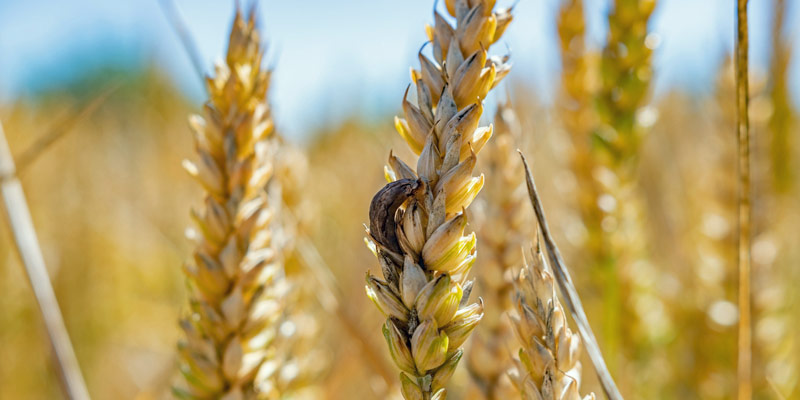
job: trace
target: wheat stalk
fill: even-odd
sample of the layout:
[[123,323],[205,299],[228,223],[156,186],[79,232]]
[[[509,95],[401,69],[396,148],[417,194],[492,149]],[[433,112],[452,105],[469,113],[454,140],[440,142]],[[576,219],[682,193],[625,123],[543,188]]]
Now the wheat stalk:
[[748,400],[752,398],[752,376],[751,365],[752,361],[751,314],[751,299],[750,291],[751,275],[750,241],[751,223],[750,196],[750,141],[748,111],[748,43],[747,0],[737,0],[736,45],[736,73],[737,91],[736,96],[737,112],[738,174],[739,181],[738,210],[739,233],[738,241],[739,295],[738,380],[738,400]]
[[370,206],[369,241],[381,264],[384,280],[367,274],[367,294],[387,317],[383,331],[394,362],[401,369],[400,378],[402,394],[407,399],[445,399],[445,384],[452,375],[463,354],[462,345],[483,316],[483,302],[467,305],[473,282],[467,278],[476,256],[476,234],[465,234],[467,220],[465,211],[482,187],[484,178],[472,176],[478,153],[491,135],[493,127],[479,127],[483,98],[511,69],[505,58],[488,56],[488,50],[501,36],[511,19],[511,9],[493,12],[494,0],[450,0],[445,2],[448,13],[455,19],[455,27],[440,13],[434,12],[436,22],[426,30],[432,43],[433,60],[419,53],[420,69],[411,71],[418,98],[415,105],[407,100],[408,88],[403,101],[404,118],[395,118],[396,129],[418,157],[416,171],[390,153],[386,175],[390,183],[376,194]]
[[[569,328],[564,310],[555,292],[554,278],[538,245],[530,263],[526,263],[514,282],[516,315],[510,316],[520,347],[516,369],[512,371],[513,381],[524,399],[550,399],[581,400],[579,392],[582,375],[580,357],[583,350],[580,336]],[[592,393],[582,399],[596,399]]]
[[65,397],[71,400],[88,400],[90,397],[57,301],[45,264],[43,256],[21,184],[16,175],[16,168],[0,121],[0,187],[5,213],[19,254],[39,308],[53,353],[55,366]]
[[238,8],[232,26],[225,63],[217,66],[215,77],[206,79],[209,98],[203,116],[191,118],[199,161],[184,164],[188,172],[197,179],[206,191],[204,211],[192,213],[200,232],[193,260],[184,267],[190,292],[191,314],[180,323],[186,338],[179,343],[181,370],[186,382],[185,387],[173,390],[178,397],[235,399],[274,396],[277,389],[272,377],[278,365],[275,349],[270,346],[276,335],[276,326],[283,308],[282,297],[285,291],[281,254],[274,248],[272,224],[275,198],[268,198],[265,187],[273,172],[273,160],[276,143],[273,139],[273,124],[266,98],[270,73],[262,67],[263,49],[252,10],[247,20]]
[[481,267],[477,275],[479,292],[486,298],[486,310],[484,318],[476,333],[469,351],[467,365],[470,375],[486,399],[505,399],[514,391],[505,376],[511,362],[508,350],[511,339],[511,330],[503,315],[512,308],[511,295],[513,291],[512,272],[523,264],[521,249],[528,245],[530,238],[527,228],[524,183],[519,179],[523,172],[520,160],[512,155],[520,139],[520,123],[509,101],[498,105],[494,120],[494,137],[483,150],[487,182],[480,208],[475,214],[480,216],[478,238],[482,244]]

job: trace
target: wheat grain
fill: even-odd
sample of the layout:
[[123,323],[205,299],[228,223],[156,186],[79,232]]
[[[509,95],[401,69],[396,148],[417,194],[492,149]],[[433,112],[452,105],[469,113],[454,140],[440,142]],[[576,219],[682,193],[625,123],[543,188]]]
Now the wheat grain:
[[483,302],[467,305],[473,282],[467,278],[476,256],[476,234],[464,234],[467,221],[465,211],[483,185],[484,177],[472,177],[478,153],[491,136],[492,127],[479,127],[479,119],[483,111],[482,102],[486,95],[511,69],[505,58],[488,56],[488,50],[501,36],[511,19],[511,9],[493,12],[494,0],[449,0],[444,3],[456,26],[435,11],[435,24],[426,30],[432,43],[433,60],[419,53],[420,69],[411,71],[417,95],[416,105],[407,100],[408,88],[403,100],[404,118],[395,118],[396,128],[418,158],[415,170],[390,153],[386,175],[390,183],[376,194],[370,207],[369,242],[380,262],[384,279],[367,275],[367,294],[387,317],[383,332],[395,364],[401,369],[400,378],[402,394],[407,399],[442,399],[446,397],[445,384],[452,375],[463,354],[462,345],[483,316]]
[[508,350],[512,337],[509,325],[503,316],[511,308],[512,272],[522,265],[522,249],[529,244],[530,236],[525,222],[530,210],[525,204],[526,200],[521,160],[513,155],[519,144],[521,126],[509,101],[498,105],[494,120],[494,137],[486,146],[483,159],[487,178],[487,185],[479,208],[475,214],[478,220],[478,237],[483,246],[480,261],[482,266],[477,275],[479,293],[486,298],[486,310],[484,318],[475,334],[469,353],[467,364],[470,375],[486,399],[503,399],[513,395],[514,390],[505,374],[511,362]]
[[[561,304],[555,293],[553,276],[538,246],[530,263],[525,265],[514,282],[516,315],[511,315],[512,324],[520,345],[516,369],[512,371],[512,379],[524,399],[558,399],[581,400],[579,392],[582,375],[582,369],[580,358],[582,347],[580,336],[570,330]],[[591,393],[582,399],[595,399],[595,394]]]
[[190,292],[191,314],[180,323],[186,336],[179,344],[182,372],[187,385],[173,390],[178,397],[235,399],[276,396],[277,387],[272,379],[280,360],[271,346],[283,306],[281,302],[287,286],[283,282],[282,255],[274,248],[272,224],[274,198],[268,198],[265,187],[272,175],[275,146],[270,109],[266,101],[270,72],[262,68],[263,50],[253,12],[247,18],[237,9],[232,28],[225,63],[217,66],[215,77],[207,79],[209,101],[204,108],[204,116],[191,118],[199,162],[186,162],[185,167],[200,183],[206,191],[204,211],[192,213],[200,232],[193,260],[184,267]]

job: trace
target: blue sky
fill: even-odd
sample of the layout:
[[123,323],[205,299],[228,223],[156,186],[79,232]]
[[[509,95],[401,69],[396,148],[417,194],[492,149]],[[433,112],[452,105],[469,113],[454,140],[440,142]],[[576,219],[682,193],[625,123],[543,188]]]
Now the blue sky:
[[[368,115],[395,110],[409,78],[408,70],[420,45],[425,41],[423,26],[431,20],[432,0],[330,0],[285,1],[261,0],[262,27],[272,44],[275,71],[272,98],[278,123],[288,135],[301,135],[325,121],[344,119],[356,113]],[[30,0],[24,1],[0,0],[0,102],[7,102],[76,75],[88,66],[110,60],[123,63],[155,62],[176,79],[182,89],[200,101],[202,92],[184,51],[155,0],[117,1],[95,0]],[[715,73],[724,55],[732,50],[734,9],[731,0],[660,0],[651,25],[662,41],[655,54],[656,96],[676,87],[699,93],[710,90]],[[504,38],[515,62],[513,77],[531,84],[545,100],[551,98],[559,69],[554,22],[558,0],[518,0],[515,21]],[[231,1],[174,0],[209,66],[223,53],[233,7]],[[751,48],[754,68],[764,70],[768,59],[772,0],[751,1]],[[607,0],[586,0],[591,42],[599,48],[606,31]],[[792,1],[786,17],[789,35],[800,36],[800,27],[790,22],[800,20],[800,8]],[[800,96],[800,63],[797,56],[792,65],[791,83],[796,105]],[[800,54],[800,41],[793,42],[794,54]],[[512,1],[498,0],[501,5]]]

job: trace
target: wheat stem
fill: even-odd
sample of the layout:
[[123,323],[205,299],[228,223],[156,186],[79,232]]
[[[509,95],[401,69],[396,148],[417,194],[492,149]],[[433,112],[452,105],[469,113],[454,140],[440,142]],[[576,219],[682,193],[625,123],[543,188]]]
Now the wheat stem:
[[55,360],[55,365],[66,397],[72,400],[86,400],[90,398],[61,313],[46,267],[21,184],[17,178],[15,165],[5,135],[2,124],[0,122],[0,187],[2,191],[4,207],[16,246],[35,296],[48,336]]
[[748,53],[747,0],[737,0],[736,42],[737,122],[738,156],[738,174],[739,178],[738,213],[739,228],[738,245],[739,284],[738,363],[738,400],[748,400],[752,398],[752,378],[751,374],[752,354],[751,322],[751,298],[750,289],[751,273],[750,244],[751,219],[750,198],[750,146],[748,104]]

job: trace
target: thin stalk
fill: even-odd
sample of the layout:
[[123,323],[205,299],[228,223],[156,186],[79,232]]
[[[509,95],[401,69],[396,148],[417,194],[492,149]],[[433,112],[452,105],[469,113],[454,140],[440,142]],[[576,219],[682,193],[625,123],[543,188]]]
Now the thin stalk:
[[606,396],[609,400],[622,400],[623,398],[616,385],[608,369],[596,339],[592,330],[578,294],[565,263],[555,242],[551,235],[538,192],[527,162],[522,152],[518,150],[524,166],[529,197],[538,221],[546,251],[551,263],[557,283],[569,309],[574,318],[585,345],[586,350],[592,362]]
[[90,398],[83,378],[52,286],[49,278],[22,187],[16,176],[16,169],[1,123],[0,124],[0,185],[6,213],[15,243],[39,307],[55,359],[55,365],[65,396],[72,400],[86,400]]
[[203,62],[198,49],[188,29],[182,19],[172,0],[160,0],[159,3],[161,7],[162,11],[179,38],[189,58],[196,73],[200,77],[201,87],[206,88],[206,74]]
[[752,364],[751,302],[750,283],[751,277],[750,242],[751,220],[750,177],[750,145],[748,107],[748,43],[747,10],[748,0],[738,0],[737,5],[736,45],[737,120],[739,193],[738,194],[738,220],[739,226],[738,235],[739,302],[738,345],[738,400],[748,400],[752,398],[752,379],[751,372]]
[[43,135],[21,153],[17,159],[16,166],[16,170],[18,175],[23,173],[34,161],[57,141],[63,137],[82,121],[88,118],[117,90],[122,86],[122,82],[116,82],[103,91],[84,107],[74,115],[67,118],[56,123],[54,128]]

